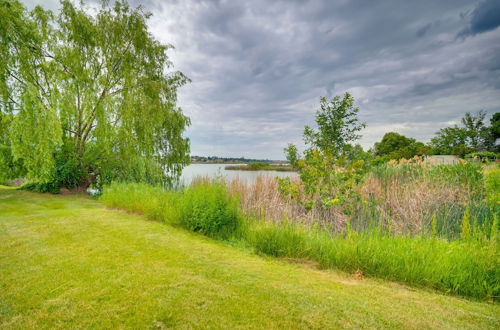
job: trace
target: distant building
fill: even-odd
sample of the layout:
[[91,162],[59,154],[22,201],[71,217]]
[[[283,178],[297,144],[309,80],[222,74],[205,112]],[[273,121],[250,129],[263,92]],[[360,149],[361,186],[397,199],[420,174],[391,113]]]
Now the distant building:
[[426,156],[424,160],[424,162],[434,165],[453,165],[458,163],[462,160],[457,156],[453,155],[434,155],[430,156]]

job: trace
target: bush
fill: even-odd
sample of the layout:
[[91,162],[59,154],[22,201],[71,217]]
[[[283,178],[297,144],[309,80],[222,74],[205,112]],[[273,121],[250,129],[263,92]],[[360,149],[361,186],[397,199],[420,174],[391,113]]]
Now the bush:
[[80,186],[82,183],[86,188],[86,182],[81,181],[85,176],[85,172],[75,159],[68,156],[69,152],[65,151],[56,155],[56,164],[55,169],[50,180],[45,182],[30,182],[20,187],[20,189],[42,193],[46,193],[59,194],[61,186],[70,189]]
[[234,198],[230,196],[224,182],[201,182],[196,185],[188,187],[183,193],[180,205],[180,224],[184,227],[194,232],[198,232],[210,237],[219,238],[227,238],[238,229],[240,222],[238,208],[238,201]]
[[495,160],[500,159],[500,155],[499,153],[491,152],[473,152],[475,153],[470,153],[466,155],[465,156],[466,159],[474,160],[478,160],[483,162],[492,161],[494,162]]
[[40,193],[44,193],[59,194],[60,192],[60,185],[56,182],[53,181],[44,183],[36,182],[29,182],[24,184],[17,189],[31,191]]

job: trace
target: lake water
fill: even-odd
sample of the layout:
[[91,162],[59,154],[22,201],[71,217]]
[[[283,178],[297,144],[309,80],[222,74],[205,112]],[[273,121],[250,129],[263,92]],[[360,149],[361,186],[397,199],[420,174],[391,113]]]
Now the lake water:
[[221,176],[227,180],[230,180],[238,178],[245,180],[248,182],[253,182],[258,176],[277,177],[295,177],[299,175],[295,172],[269,171],[250,171],[228,170],[224,170],[225,166],[232,165],[235,164],[191,164],[184,168],[181,177],[181,183],[188,185],[194,178],[200,176],[207,176],[211,178]]

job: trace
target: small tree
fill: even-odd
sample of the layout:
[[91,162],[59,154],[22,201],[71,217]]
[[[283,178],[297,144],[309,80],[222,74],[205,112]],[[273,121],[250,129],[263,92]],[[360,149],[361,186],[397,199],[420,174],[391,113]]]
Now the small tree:
[[[344,97],[336,96],[330,99],[323,96],[320,100],[320,108],[316,113],[315,121],[317,125],[316,129],[308,126],[304,127],[304,140],[306,147],[301,158],[295,145],[291,144],[285,149],[286,157],[291,164],[298,169],[304,188],[305,197],[303,201],[308,208],[314,207],[316,200],[320,199],[324,207],[329,207],[340,202],[356,178],[356,174],[364,165],[363,160],[356,162],[356,155],[360,155],[359,146],[354,147],[350,144],[359,139],[358,132],[365,127],[365,123],[360,123],[357,116],[359,109],[354,106],[354,99],[351,94],[345,92]],[[283,189],[283,191],[293,190],[295,189]]]
[[374,160],[375,163],[387,161],[395,158],[396,160],[404,158],[408,159],[413,157],[431,153],[431,148],[421,142],[417,142],[415,139],[406,137],[400,134],[391,132],[385,134],[380,142],[375,143],[374,148],[374,154],[376,157]]
[[176,105],[176,93],[178,88],[188,81],[181,72],[166,72],[171,65],[166,53],[171,46],[162,44],[153,38],[146,24],[149,14],[145,14],[141,8],[131,9],[125,1],[116,1],[111,9],[104,0],[102,6],[94,15],[86,12],[83,4],[76,6],[69,0],[62,0],[58,16],[38,6],[29,13],[19,1],[0,0],[0,112],[3,117],[10,117],[9,136],[1,141],[11,154],[14,161],[21,161],[30,179],[45,182],[86,185],[93,182],[100,184],[117,178],[161,182],[177,177],[185,164],[189,162],[189,140],[181,136],[190,121]]
[[467,154],[478,151],[493,150],[494,142],[492,129],[485,125],[485,118],[486,114],[484,111],[480,111],[476,114],[466,113],[462,119],[462,127],[455,125],[451,127],[443,128],[437,132],[435,137],[431,139],[431,145],[435,154],[451,154],[463,157]]

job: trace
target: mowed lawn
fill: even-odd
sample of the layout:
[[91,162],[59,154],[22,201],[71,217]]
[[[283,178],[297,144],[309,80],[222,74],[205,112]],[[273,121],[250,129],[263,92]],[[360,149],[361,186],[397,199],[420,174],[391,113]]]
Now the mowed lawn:
[[316,269],[312,266],[256,256],[250,251],[230,246],[160,223],[147,220],[143,217],[105,208],[99,202],[80,196],[51,196],[0,188],[0,328],[13,329],[70,328],[227,328],[337,328],[341,327],[398,328],[455,328],[500,329],[500,304],[473,301],[377,280],[359,279],[352,275]]

